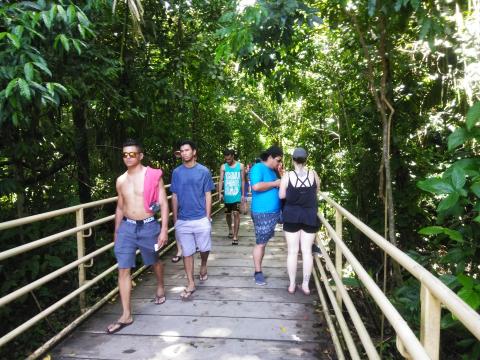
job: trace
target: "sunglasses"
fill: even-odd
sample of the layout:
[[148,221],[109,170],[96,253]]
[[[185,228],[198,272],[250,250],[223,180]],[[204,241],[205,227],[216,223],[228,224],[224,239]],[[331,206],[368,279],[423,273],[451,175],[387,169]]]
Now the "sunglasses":
[[139,152],[123,152],[122,154],[123,158],[136,158],[138,153]]

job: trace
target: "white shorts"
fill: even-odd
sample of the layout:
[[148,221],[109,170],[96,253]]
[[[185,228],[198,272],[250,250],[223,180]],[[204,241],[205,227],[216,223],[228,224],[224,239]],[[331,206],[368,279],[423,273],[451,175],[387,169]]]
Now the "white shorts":
[[194,255],[197,249],[201,252],[206,252],[211,250],[211,225],[210,220],[206,217],[196,220],[180,220],[179,218],[175,224],[175,229],[176,239],[179,243],[182,249],[182,256],[189,256]]

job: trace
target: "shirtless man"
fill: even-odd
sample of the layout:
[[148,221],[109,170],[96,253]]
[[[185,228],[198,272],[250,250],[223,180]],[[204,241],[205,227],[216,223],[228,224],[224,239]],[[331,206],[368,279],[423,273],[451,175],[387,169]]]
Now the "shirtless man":
[[[132,285],[130,269],[135,267],[136,250],[140,249],[144,264],[148,266],[152,264],[157,280],[157,287],[155,297],[155,304],[162,304],[166,301],[163,280],[163,267],[158,258],[156,251],[165,245],[168,239],[168,221],[169,211],[166,193],[161,175],[161,170],[148,168],[141,164],[144,155],[140,143],[129,138],[123,145],[122,155],[127,171],[117,179],[116,184],[118,198],[115,217],[114,250],[119,270],[118,283],[123,312],[117,322],[110,324],[106,330],[107,334],[112,334],[133,323],[130,298]],[[154,179],[154,186],[158,186],[158,197],[157,202],[145,206],[144,197],[144,191],[148,193],[156,190],[155,188],[144,189],[148,170],[148,179]],[[161,217],[164,227],[160,225],[153,216],[154,211],[158,211],[158,205],[161,210]],[[155,184],[158,178],[158,185]]]

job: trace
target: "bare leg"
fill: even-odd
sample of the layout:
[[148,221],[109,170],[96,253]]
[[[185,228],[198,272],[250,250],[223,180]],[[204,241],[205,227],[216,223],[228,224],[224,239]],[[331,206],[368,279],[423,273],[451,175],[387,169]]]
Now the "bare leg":
[[289,288],[289,292],[294,292],[296,284],[296,277],[298,257],[299,248],[300,244],[300,231],[295,232],[293,233],[284,231],[285,236],[287,243],[288,250],[287,263],[287,267],[290,283]]
[[238,211],[234,211],[233,214],[233,238],[234,240],[238,240],[239,227],[240,223],[240,214]]
[[156,276],[157,284],[156,297],[161,297],[165,296],[164,282],[163,279],[163,264],[159,261],[158,261],[152,266]]
[[232,213],[230,212],[231,213],[226,213],[226,220],[228,228],[229,234],[229,238],[232,234]]
[[311,276],[313,265],[312,249],[312,245],[316,235],[315,233],[307,233],[302,230],[300,232],[300,242],[302,254],[303,268],[303,277],[302,288],[305,293],[310,293],[309,286],[309,281]]
[[182,250],[179,242],[177,240],[176,244],[177,250],[176,256],[179,257],[182,255]]
[[117,331],[122,328],[122,324],[129,324],[133,322],[133,319],[131,313],[131,304],[130,300],[132,284],[131,285],[130,267],[125,269],[119,269],[118,281],[120,297],[121,298],[122,310],[123,311],[121,316],[116,323],[110,324],[107,328],[107,333],[113,333]]
[[187,290],[190,291],[195,289],[194,277],[193,273],[194,265],[194,260],[193,255],[189,255],[191,256],[184,256],[183,259],[185,271],[187,278],[188,283],[187,286]]
[[265,248],[266,244],[259,244],[261,245],[256,244],[254,247],[253,252],[253,258],[254,262],[255,272],[261,272],[262,270],[262,263],[265,251]]
[[201,262],[200,273],[200,277],[205,279],[206,281],[206,276],[208,271],[207,266],[207,262],[209,255],[209,251],[205,251],[207,252],[200,252]]

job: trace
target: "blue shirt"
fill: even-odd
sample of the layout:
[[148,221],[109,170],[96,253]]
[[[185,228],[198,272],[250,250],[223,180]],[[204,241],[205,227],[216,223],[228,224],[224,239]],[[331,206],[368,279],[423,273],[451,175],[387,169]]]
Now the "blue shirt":
[[181,220],[196,220],[206,217],[206,198],[205,193],[213,191],[215,187],[210,171],[204,166],[198,163],[190,169],[182,164],[173,170],[170,191],[177,195],[178,209],[177,218]]
[[275,187],[265,191],[257,191],[253,190],[254,185],[261,182],[271,182],[277,180],[277,175],[272,169],[262,163],[257,163],[250,169],[250,182],[252,187],[252,202],[251,211],[258,213],[271,213],[278,212],[280,208],[279,190]]

